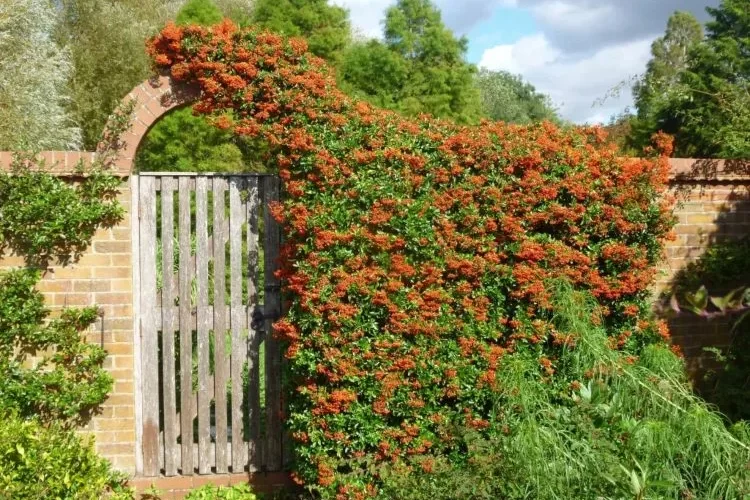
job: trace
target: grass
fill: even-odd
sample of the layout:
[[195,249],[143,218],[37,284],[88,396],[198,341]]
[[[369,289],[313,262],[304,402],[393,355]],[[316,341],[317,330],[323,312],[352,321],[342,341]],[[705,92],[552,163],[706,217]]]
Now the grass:
[[609,347],[606,331],[591,322],[596,306],[592,297],[559,283],[552,317],[559,331],[576,335],[576,345],[557,352],[555,377],[544,378],[540,373],[538,357],[528,353],[518,353],[505,357],[498,375],[502,389],[497,401],[497,427],[505,431],[483,436],[467,431],[460,446],[465,460],[461,463],[438,459],[431,475],[388,466],[383,470],[385,496],[410,500],[522,498],[537,499],[601,498],[658,499],[727,499],[750,498],[750,434],[744,422],[728,428],[725,418],[691,392],[681,360],[664,345],[647,346],[637,360],[629,360],[624,354]]

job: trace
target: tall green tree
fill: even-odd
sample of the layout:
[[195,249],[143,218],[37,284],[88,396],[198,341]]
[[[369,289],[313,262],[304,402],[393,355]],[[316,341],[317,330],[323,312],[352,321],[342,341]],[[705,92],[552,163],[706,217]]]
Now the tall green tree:
[[33,149],[77,149],[80,145],[81,134],[67,108],[70,96],[67,85],[72,68],[69,51],[56,45],[53,36],[56,19],[55,9],[49,0],[3,0],[0,4],[0,150]]
[[699,156],[745,158],[750,157],[750,100],[747,95],[750,90],[750,0],[723,0],[718,7],[707,9],[713,18],[706,26],[708,36],[705,42],[697,46],[691,55],[687,71],[682,75],[682,81],[686,88],[686,97],[677,102],[671,114],[677,117],[677,125],[675,129],[677,152],[687,156]]
[[[83,131],[83,146],[88,149],[95,148],[101,132],[110,114],[132,88],[152,74],[151,65],[145,50],[145,39],[156,33],[169,19],[175,19],[180,5],[185,5],[184,12],[197,8],[196,19],[200,12],[200,2],[177,0],[55,0],[60,4],[59,24],[56,32],[58,43],[70,49],[73,65],[73,69],[69,82],[72,98],[70,104],[70,110]],[[212,13],[206,24],[220,21],[225,15],[240,23],[248,25],[252,0],[217,0],[215,5],[208,2]],[[184,13],[182,21],[189,18]]]
[[703,28],[694,15],[688,12],[676,11],[668,20],[666,31],[664,35],[653,42],[651,48],[652,59],[648,63],[646,72],[641,80],[637,81],[633,88],[634,99],[640,116],[653,113],[653,108],[659,105],[658,100],[668,96],[672,90],[679,86],[682,73],[687,69],[689,51],[703,40]]
[[676,155],[690,157],[750,158],[750,0],[723,0],[718,7],[706,9],[713,18],[706,26],[707,38],[689,49],[686,68],[679,73],[679,82],[669,94],[663,105],[654,111],[652,122],[646,122],[640,133],[640,139],[648,132],[662,130],[675,135]]
[[351,28],[347,10],[338,6],[331,5],[325,0],[257,0],[254,8],[252,17],[253,23],[274,32],[288,36],[297,36],[307,39],[310,51],[318,56],[334,63],[339,62],[343,51],[351,41]]
[[383,42],[371,41],[354,46],[345,57],[339,72],[339,78],[344,89],[380,105],[411,115],[427,113],[465,123],[475,121],[481,114],[480,93],[474,83],[476,68],[465,60],[468,43],[466,37],[458,38],[443,24],[440,12],[430,0],[399,0],[386,11]]
[[479,89],[484,113],[493,120],[523,124],[547,120],[559,122],[559,118],[549,96],[537,92],[534,86],[526,82],[519,76],[514,75],[506,71],[491,71],[483,68],[477,76],[476,83]]
[[637,114],[631,121],[631,144],[636,149],[640,149],[649,144],[651,135],[658,130],[674,127],[673,118],[663,112],[684,94],[685,90],[681,80],[683,73],[687,70],[690,51],[702,42],[703,36],[703,27],[691,13],[678,11],[669,18],[664,36],[655,40],[650,48],[652,57],[642,78],[635,82],[632,90]]

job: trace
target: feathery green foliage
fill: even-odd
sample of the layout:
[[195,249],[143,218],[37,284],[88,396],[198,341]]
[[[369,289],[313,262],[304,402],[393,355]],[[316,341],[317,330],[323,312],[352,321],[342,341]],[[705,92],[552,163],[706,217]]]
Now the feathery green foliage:
[[48,0],[4,0],[0,5],[0,150],[11,150],[76,149],[81,143],[81,133],[67,109],[71,93],[66,86],[72,70],[70,51],[56,46],[53,37],[56,18],[54,6]]
[[744,422],[727,430],[723,418],[693,394],[686,380],[683,362],[665,346],[650,345],[636,358],[611,349],[607,332],[591,320],[599,314],[594,300],[584,292],[574,292],[570,286],[561,282],[556,288],[551,316],[559,332],[575,336],[575,346],[560,348],[553,378],[540,371],[538,359],[526,351],[506,356],[498,373],[499,385],[505,389],[497,402],[496,411],[504,415],[508,425],[505,431],[484,439],[468,431],[456,448],[465,455],[462,468],[428,457],[414,457],[411,472],[402,466],[385,468],[385,497],[409,500],[524,498],[547,499],[589,498],[650,498],[671,499],[694,498],[741,498],[750,493],[750,471],[746,468],[750,457],[750,434]]
[[536,91],[533,85],[523,81],[521,77],[505,71],[493,71],[482,69],[476,77],[476,82],[481,95],[483,111],[490,119],[514,123],[523,124],[545,120],[560,121],[549,97]]

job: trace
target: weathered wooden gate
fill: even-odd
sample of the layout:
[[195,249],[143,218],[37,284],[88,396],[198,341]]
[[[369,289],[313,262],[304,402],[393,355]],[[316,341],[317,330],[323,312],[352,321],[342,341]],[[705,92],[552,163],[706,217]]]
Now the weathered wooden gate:
[[143,173],[132,178],[134,226],[136,301],[136,392],[137,446],[136,471],[140,476],[210,474],[281,470],[284,464],[281,382],[281,352],[270,332],[272,322],[281,312],[279,284],[275,274],[280,242],[280,228],[269,214],[268,203],[279,198],[279,178],[264,174],[230,175],[166,173]]

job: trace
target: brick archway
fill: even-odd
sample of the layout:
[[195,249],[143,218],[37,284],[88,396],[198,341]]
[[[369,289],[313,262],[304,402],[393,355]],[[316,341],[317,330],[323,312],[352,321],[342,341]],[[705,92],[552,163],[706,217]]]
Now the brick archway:
[[127,176],[133,172],[136,153],[141,142],[153,125],[169,111],[179,106],[191,103],[197,99],[199,94],[197,89],[174,83],[170,77],[162,75],[145,81],[135,87],[122,101],[123,105],[135,100],[135,106],[129,129],[120,137],[122,148],[115,163],[115,167],[118,173]]

